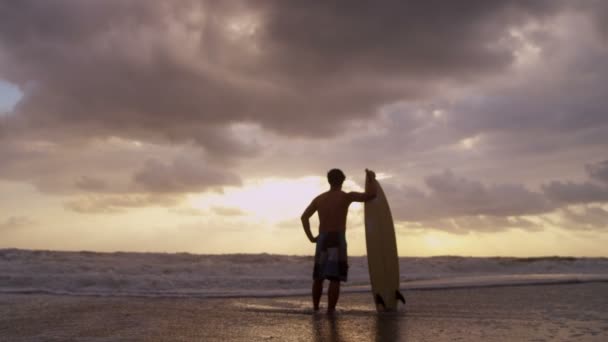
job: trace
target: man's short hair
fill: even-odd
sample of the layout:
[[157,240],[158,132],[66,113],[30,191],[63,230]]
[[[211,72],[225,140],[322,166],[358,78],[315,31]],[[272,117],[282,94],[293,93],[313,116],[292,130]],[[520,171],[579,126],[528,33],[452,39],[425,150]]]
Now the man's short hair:
[[328,172],[327,177],[328,181],[331,186],[341,186],[345,180],[345,176],[343,172],[339,169],[332,169]]

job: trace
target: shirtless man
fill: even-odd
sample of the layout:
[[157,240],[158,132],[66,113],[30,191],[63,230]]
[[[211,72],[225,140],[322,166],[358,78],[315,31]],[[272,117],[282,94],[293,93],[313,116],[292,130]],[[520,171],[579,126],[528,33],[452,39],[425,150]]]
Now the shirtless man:
[[[327,174],[330,190],[317,196],[306,209],[301,217],[304,230],[308,238],[312,243],[316,243],[315,264],[314,263],[312,293],[314,311],[319,311],[319,304],[322,293],[324,279],[328,279],[330,283],[328,293],[328,314],[332,314],[335,310],[340,291],[340,281],[346,281],[348,268],[347,259],[347,247],[345,235],[348,207],[353,202],[366,202],[376,197],[375,172],[366,169],[366,192],[342,192],[342,185],[345,179],[344,173],[338,169],[332,169]],[[309,218],[318,211],[319,221],[319,235],[315,238],[311,232]]]

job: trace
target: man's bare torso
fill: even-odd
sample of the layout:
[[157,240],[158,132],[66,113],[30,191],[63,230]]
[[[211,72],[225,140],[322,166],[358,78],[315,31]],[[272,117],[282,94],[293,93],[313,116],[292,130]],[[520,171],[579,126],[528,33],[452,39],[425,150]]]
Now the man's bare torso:
[[319,218],[319,232],[344,232],[346,229],[346,224],[348,209],[351,202],[363,202],[371,200],[376,197],[375,172],[366,169],[366,184],[364,193],[358,192],[345,192],[341,190],[341,182],[332,185],[330,190],[321,194],[315,198],[305,210],[301,217],[304,230],[311,242],[316,243],[317,239],[311,232],[309,218],[317,211]]
[[352,201],[352,196],[349,194],[341,190],[330,190],[320,195],[314,200],[318,211],[319,221],[319,232],[345,232],[348,209],[349,206]]

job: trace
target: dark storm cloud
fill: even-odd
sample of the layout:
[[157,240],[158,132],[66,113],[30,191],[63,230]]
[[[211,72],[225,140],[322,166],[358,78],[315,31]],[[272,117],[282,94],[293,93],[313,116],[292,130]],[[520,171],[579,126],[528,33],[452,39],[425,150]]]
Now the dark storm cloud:
[[[454,78],[461,79],[473,78],[480,73],[499,70],[509,65],[513,59],[511,51],[494,43],[504,37],[508,29],[526,22],[531,18],[540,19],[552,15],[560,6],[558,1],[523,2],[519,1],[462,1],[456,2],[434,1],[388,1],[381,4],[359,1],[309,2],[297,5],[282,1],[276,1],[264,32],[276,54],[273,61],[288,72],[297,72],[304,77],[314,76],[320,72],[335,76],[343,76],[347,73],[363,73],[369,76],[382,75],[389,80],[401,77],[421,79],[433,78],[444,79]],[[305,26],[313,29],[304,30]]]
[[197,141],[212,154],[233,156],[252,152],[230,136],[227,126],[238,121],[255,122],[280,133],[313,136],[333,134],[352,118],[371,118],[378,106],[392,101],[430,96],[436,82],[469,82],[507,69],[515,59],[509,47],[498,44],[510,28],[553,15],[560,5],[554,1],[387,2],[382,5],[360,1],[294,3],[281,1],[259,3],[206,1],[114,1],[94,2],[72,1],[19,1],[0,4],[0,76],[20,86],[26,94],[11,118],[4,123],[3,134],[17,130],[58,140],[112,135],[146,140]]
[[[340,156],[345,167],[361,166],[361,155],[366,156],[365,162],[383,168],[392,174],[416,172],[419,180],[432,169],[483,169],[495,168],[493,176],[507,182],[520,182],[517,176],[525,176],[524,182],[547,182],[543,177],[555,178],[572,175],[576,165],[605,156],[605,147],[608,143],[608,99],[605,95],[608,76],[608,41],[596,31],[594,6],[584,6],[584,12],[577,6],[572,12],[564,10],[561,16],[549,20],[544,24],[516,27],[509,38],[517,56],[515,65],[489,83],[480,82],[470,87],[444,87],[445,93],[438,91],[435,97],[404,101],[384,108],[386,113],[384,126],[377,132],[358,127],[352,129],[362,131],[353,138],[335,142],[335,149],[332,144],[318,143],[324,147],[306,146],[315,159],[322,159],[322,165],[335,163],[336,156]],[[288,163],[298,169],[307,167],[306,162],[294,158]],[[467,141],[477,142],[471,149],[464,148]],[[382,120],[374,120],[373,125]]]

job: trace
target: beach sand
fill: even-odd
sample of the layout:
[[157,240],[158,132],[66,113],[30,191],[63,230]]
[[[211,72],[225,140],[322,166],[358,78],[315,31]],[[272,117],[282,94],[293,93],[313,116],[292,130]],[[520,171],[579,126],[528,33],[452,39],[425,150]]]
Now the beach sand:
[[423,291],[410,291],[406,293],[407,303],[405,310],[394,314],[376,314],[369,294],[343,294],[340,300],[338,314],[331,318],[324,314],[312,314],[308,297],[198,299],[190,298],[175,298],[80,297],[68,296],[24,294],[0,294],[0,341],[608,341],[608,283],[589,283],[582,284],[497,287]]

